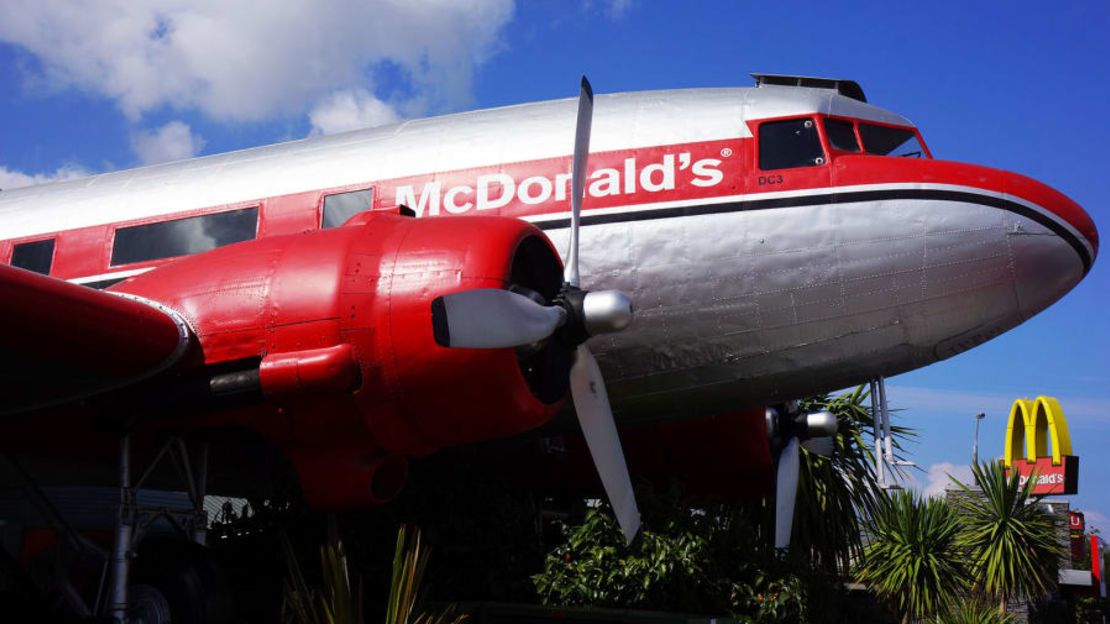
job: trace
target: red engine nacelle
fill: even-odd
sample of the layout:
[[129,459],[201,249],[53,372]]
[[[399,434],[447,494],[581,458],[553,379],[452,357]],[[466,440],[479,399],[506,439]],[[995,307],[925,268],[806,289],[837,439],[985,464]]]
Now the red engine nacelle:
[[509,435],[538,426],[553,416],[558,403],[541,401],[536,390],[543,372],[510,350],[445,349],[434,343],[430,301],[441,295],[464,289],[522,286],[551,299],[561,286],[561,262],[543,233],[523,221],[498,217],[421,220],[389,214],[368,213],[344,227],[252,241],[185,258],[117,285],[113,290],[139,295],[171,307],[188,321],[197,339],[190,368],[205,370],[255,370],[266,400],[260,405],[189,417],[206,425],[237,423],[256,429],[279,446],[295,464],[307,499],[316,506],[333,508],[363,505],[392,497],[404,482],[406,455],[424,455],[450,445]]

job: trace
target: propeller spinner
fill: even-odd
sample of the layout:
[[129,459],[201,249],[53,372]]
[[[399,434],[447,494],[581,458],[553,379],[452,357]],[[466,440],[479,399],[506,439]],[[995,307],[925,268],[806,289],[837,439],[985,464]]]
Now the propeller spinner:
[[442,296],[432,302],[433,332],[438,345],[457,348],[502,348],[519,347],[550,340],[557,344],[551,348],[573,349],[574,362],[569,371],[571,393],[580,427],[627,544],[639,533],[640,518],[623,451],[600,369],[585,343],[591,336],[624,330],[634,318],[631,298],[619,291],[588,291],[580,288],[579,253],[579,232],[592,120],[593,92],[588,80],[583,76],[579,96],[572,173],[570,242],[565,264],[564,283],[559,295],[548,303],[537,297],[502,289],[475,289]]

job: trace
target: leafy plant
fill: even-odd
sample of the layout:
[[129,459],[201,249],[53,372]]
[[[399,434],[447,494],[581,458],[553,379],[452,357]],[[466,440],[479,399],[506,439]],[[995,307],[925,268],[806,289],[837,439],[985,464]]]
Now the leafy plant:
[[755,511],[760,511],[757,504],[697,506],[673,487],[660,495],[641,487],[638,492],[644,524],[641,540],[627,547],[610,511],[603,507],[589,510],[581,523],[562,527],[565,541],[547,556],[542,572],[532,577],[543,604],[648,609],[730,616],[753,622],[824,621],[829,614],[814,610],[815,596],[839,592],[837,580],[811,568],[804,556],[787,562],[779,558],[770,544],[760,537]]
[[[675,490],[658,495],[641,487],[637,492],[645,529],[640,543],[626,548],[614,521],[604,508],[589,511],[582,523],[562,527],[564,542],[546,556],[542,572],[532,577],[542,602],[551,605],[661,609],[691,613],[728,614],[746,621],[826,621],[834,618],[838,601],[846,600],[840,577],[846,576],[849,564],[862,556],[861,530],[877,506],[871,445],[871,412],[866,403],[868,394],[863,387],[837,397],[819,396],[801,403],[806,411],[828,410],[838,416],[839,428],[832,457],[804,452],[791,552],[785,560],[775,553],[770,541],[773,505],[751,500],[709,505],[685,499]],[[898,440],[912,434],[902,428],[892,428]]]
[[1012,624],[1016,621],[1011,615],[999,613],[997,609],[992,606],[983,604],[974,600],[960,601],[947,612],[932,621],[936,624]]
[[[877,506],[877,495],[874,456],[873,417],[868,401],[870,394],[862,385],[849,392],[834,396],[822,395],[802,401],[800,408],[805,412],[828,411],[837,417],[838,427],[832,455],[827,457],[803,449],[791,546],[791,550],[807,552],[813,565],[847,577],[853,563],[863,555],[862,530]],[[895,454],[901,450],[903,442],[915,434],[905,427],[891,426]]]
[[[282,620],[291,624],[362,624],[366,621],[363,606],[361,582],[353,593],[346,555],[341,541],[321,546],[322,591],[312,588],[307,582],[295,553],[288,539],[282,539],[288,570]],[[456,613],[453,604],[438,613],[423,613],[414,616],[424,572],[430,553],[423,548],[419,529],[402,525],[398,530],[394,553],[389,597],[384,622],[388,624],[459,624],[467,616]]]
[[1081,622],[1091,622],[1104,621],[1110,614],[1110,598],[1100,597],[1080,597],[1076,602],[1076,621]]
[[692,591],[713,586],[717,582],[707,572],[708,544],[704,535],[682,529],[661,533],[645,530],[639,543],[630,548],[625,546],[623,537],[608,508],[589,509],[582,524],[563,528],[566,541],[546,558],[543,572],[533,577],[538,593],[545,604],[651,608],[666,608],[687,602]]
[[862,565],[857,574],[858,579],[869,586],[874,593],[886,600],[902,615],[904,622],[946,611],[969,583],[962,553],[957,548],[958,538],[963,530],[958,517],[944,501],[937,499],[923,499],[907,491],[899,491],[880,498],[871,524],[872,540],[865,550]]
[[342,543],[325,544],[320,550],[323,591],[311,588],[306,581],[292,547],[287,538],[283,540],[289,576],[286,583],[285,600],[283,606],[283,621],[304,624],[363,624],[364,620],[361,586],[356,592],[352,592],[346,557]]
[[962,493],[956,504],[961,513],[963,526],[958,543],[967,553],[978,589],[997,600],[999,613],[1005,613],[1007,603],[1011,598],[1040,596],[1049,592],[1055,583],[1059,561],[1063,554],[1052,517],[1035,504],[1041,498],[1032,494],[1036,479],[1031,478],[1022,486],[1016,470],[1008,478],[1003,467],[998,461],[971,466],[977,490],[954,479]]
[[430,553],[422,548],[420,529],[402,525],[399,530],[393,558],[393,571],[385,620],[385,624],[458,624],[467,617],[463,614],[456,614],[454,605],[449,606],[439,613],[422,613],[414,618],[413,615],[422,581]]

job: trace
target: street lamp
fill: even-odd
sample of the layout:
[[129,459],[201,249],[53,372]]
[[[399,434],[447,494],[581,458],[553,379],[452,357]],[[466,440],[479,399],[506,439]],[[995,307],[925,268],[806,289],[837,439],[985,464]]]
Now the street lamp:
[[978,465],[978,449],[979,427],[980,421],[985,418],[985,413],[981,412],[975,415],[975,432],[973,450],[973,465]]

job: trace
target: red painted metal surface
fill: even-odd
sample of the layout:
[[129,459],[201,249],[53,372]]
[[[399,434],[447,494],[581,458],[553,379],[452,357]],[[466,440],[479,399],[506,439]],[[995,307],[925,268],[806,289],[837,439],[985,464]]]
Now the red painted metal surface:
[[712,417],[693,420],[661,423],[627,429],[621,433],[631,472],[638,478],[645,479],[659,487],[666,487],[672,479],[680,481],[689,494],[721,499],[769,496],[773,491],[773,468],[766,428],[764,408],[753,408]]
[[849,154],[836,157],[833,166],[832,185],[836,187],[869,184],[917,182],[971,187],[1002,194],[1028,202],[1050,211],[1073,227],[1089,241],[1097,254],[1098,234],[1092,219],[1078,204],[1062,193],[1047,185],[1017,173],[971,164],[950,161]]
[[[543,249],[551,279],[558,284],[561,263],[537,228],[519,220],[494,217],[423,220],[370,212],[348,227],[249,241],[183,259],[121,283],[112,288],[162,302],[186,318],[196,333],[196,366],[252,365],[260,360],[262,389],[271,400],[267,405],[210,415],[207,424],[239,423],[254,428],[284,450],[298,468],[306,494],[320,507],[338,507],[375,502],[372,488],[383,457],[423,455],[447,446],[509,435],[543,424],[558,406],[542,403],[530,390],[513,350],[446,349],[434,343],[429,305],[435,297],[462,289],[509,286],[515,261],[526,240]],[[337,485],[335,469],[342,465],[347,486]],[[206,422],[203,417],[189,417],[193,425]]]
[[299,396],[318,394],[324,395],[350,392],[357,388],[360,381],[359,365],[350,344],[344,343],[332,347],[271,354],[262,359],[260,367],[260,381],[262,390],[267,399],[279,401]]
[[[648,484],[660,491],[665,491],[674,482],[681,484],[684,493],[713,500],[769,496],[773,489],[773,469],[763,408],[752,408],[705,418],[626,426],[620,429],[621,442],[634,484]],[[604,492],[592,459],[581,435],[574,433],[550,437],[546,452],[537,449],[542,445],[536,440],[513,440],[485,445],[471,458],[541,492],[588,494],[602,498]]]
[[4,354],[0,369],[0,392],[5,396],[0,411],[11,411],[45,399],[56,400],[85,394],[98,388],[134,380],[162,366],[179,348],[181,334],[172,317],[149,305],[5,265],[0,266],[0,325],[6,329],[0,333],[0,351]]
[[1090,542],[1091,566],[1092,585],[1097,596],[1106,597],[1106,579],[1104,578],[1105,572],[1103,568],[1103,553],[1102,540],[1099,535],[1090,535]]

